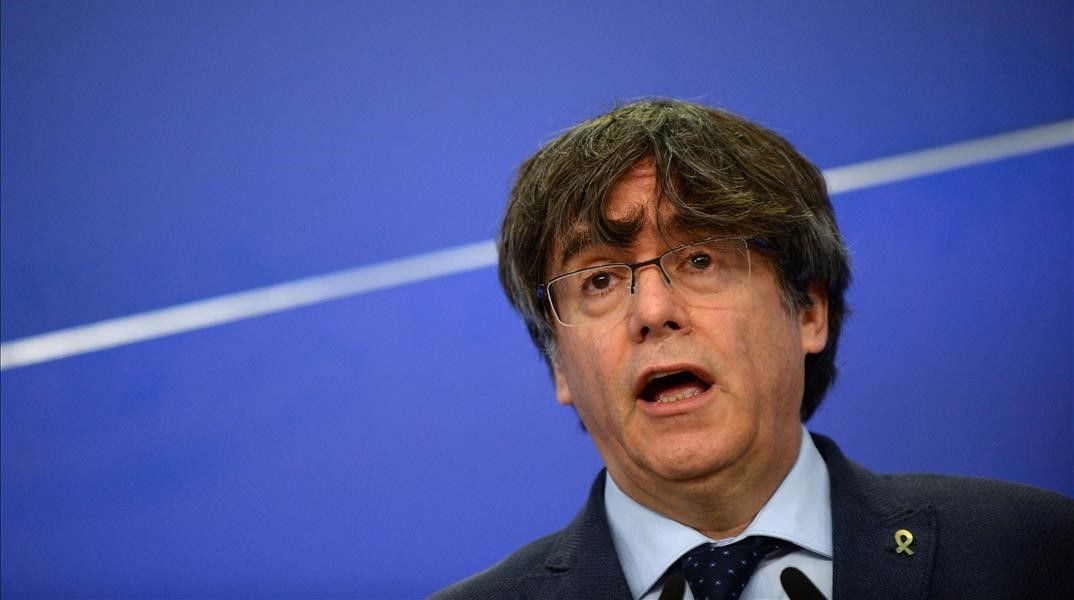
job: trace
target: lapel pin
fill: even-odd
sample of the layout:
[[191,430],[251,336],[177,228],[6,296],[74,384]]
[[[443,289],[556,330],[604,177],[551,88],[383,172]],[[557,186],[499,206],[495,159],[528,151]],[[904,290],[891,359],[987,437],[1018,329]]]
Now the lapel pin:
[[911,532],[905,529],[900,529],[893,535],[897,544],[896,554],[904,552],[909,556],[914,554],[914,551],[909,548],[913,540],[913,536]]

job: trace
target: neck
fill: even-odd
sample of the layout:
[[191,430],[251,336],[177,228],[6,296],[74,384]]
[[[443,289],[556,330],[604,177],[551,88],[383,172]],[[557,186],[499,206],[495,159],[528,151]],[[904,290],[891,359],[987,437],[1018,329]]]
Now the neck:
[[665,480],[643,484],[619,473],[611,474],[622,491],[639,503],[653,511],[693,528],[707,537],[716,540],[737,536],[744,531],[768,501],[793,467],[801,446],[801,428],[780,452],[773,453],[767,462],[747,461],[744,467],[730,467],[695,478],[682,480]]

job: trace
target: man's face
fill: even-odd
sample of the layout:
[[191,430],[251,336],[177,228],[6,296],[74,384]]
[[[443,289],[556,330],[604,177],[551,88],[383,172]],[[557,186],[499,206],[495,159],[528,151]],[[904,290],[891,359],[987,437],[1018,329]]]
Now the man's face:
[[[666,284],[655,266],[637,271],[638,290],[622,319],[579,327],[557,325],[554,367],[558,401],[574,405],[616,483],[637,499],[656,498],[676,484],[746,485],[774,469],[788,468],[798,451],[805,354],[822,350],[827,338],[826,299],[813,295],[814,307],[790,314],[782,300],[775,271],[755,252],[751,252],[752,274],[746,284],[701,301],[685,298]],[[609,218],[627,220],[644,213],[645,226],[629,249],[598,247],[583,250],[564,263],[559,257],[547,268],[552,275],[609,262],[639,262],[696,239],[667,239],[655,226],[659,204],[652,167],[641,164],[612,187],[607,210]]]

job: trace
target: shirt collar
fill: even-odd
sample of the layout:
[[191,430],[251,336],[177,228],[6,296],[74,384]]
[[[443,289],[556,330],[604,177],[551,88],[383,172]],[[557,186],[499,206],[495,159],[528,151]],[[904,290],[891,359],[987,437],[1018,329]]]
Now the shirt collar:
[[620,490],[609,474],[606,478],[605,505],[614,544],[634,599],[645,594],[684,553],[703,543],[729,544],[753,535],[765,535],[789,541],[806,550],[828,558],[832,557],[830,494],[827,468],[804,426],[802,443],[796,460],[791,470],[769,500],[746,529],[738,537],[721,540],[710,539],[693,529],[650,510],[635,501]]

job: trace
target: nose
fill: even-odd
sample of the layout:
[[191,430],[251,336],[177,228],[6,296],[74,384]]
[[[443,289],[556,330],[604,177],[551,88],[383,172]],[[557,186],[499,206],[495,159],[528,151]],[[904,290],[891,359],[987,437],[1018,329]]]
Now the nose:
[[679,295],[669,284],[659,266],[654,264],[639,268],[635,274],[635,287],[629,321],[631,339],[639,343],[648,339],[657,339],[688,327],[688,315]]

